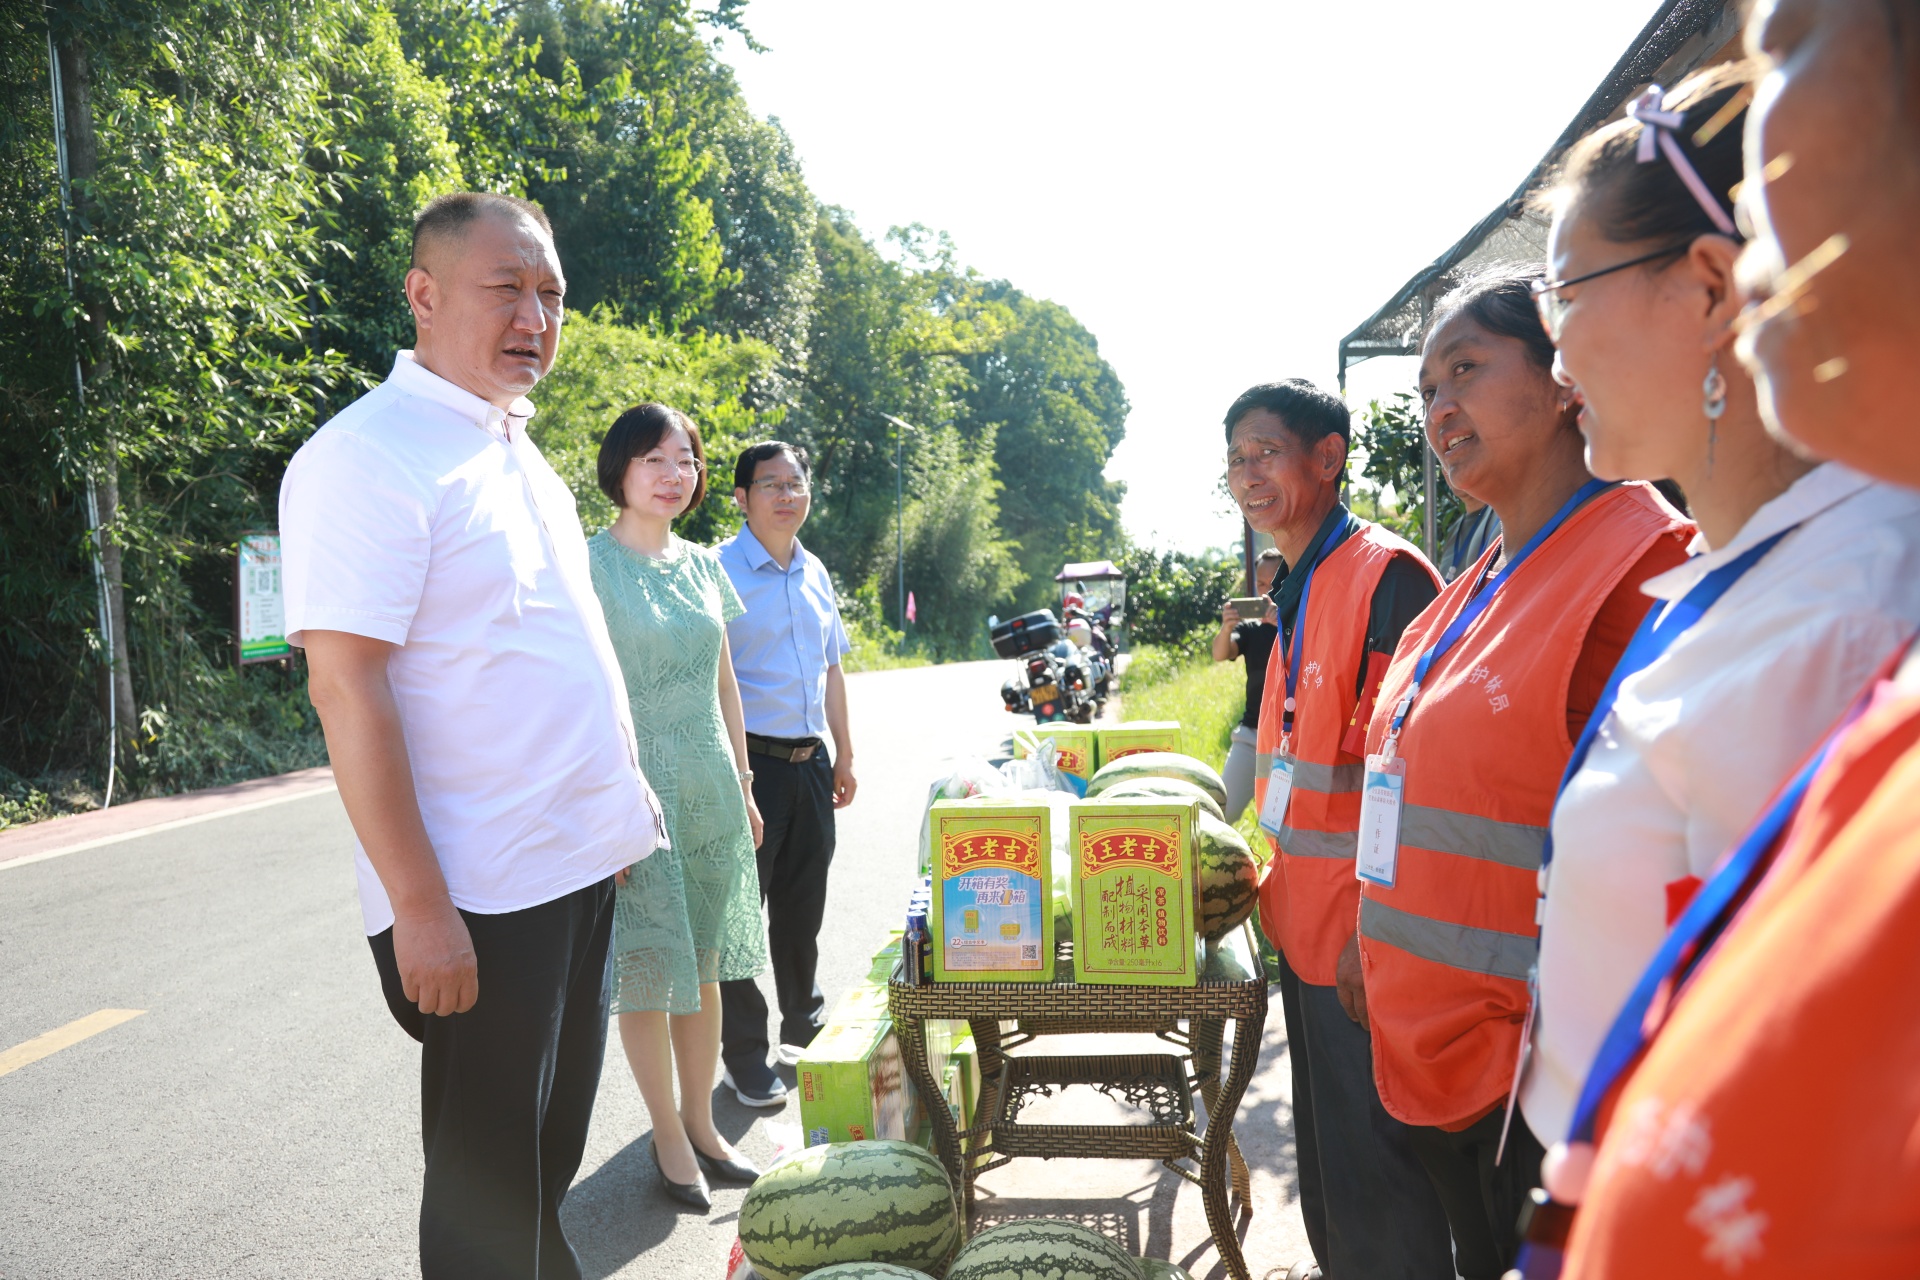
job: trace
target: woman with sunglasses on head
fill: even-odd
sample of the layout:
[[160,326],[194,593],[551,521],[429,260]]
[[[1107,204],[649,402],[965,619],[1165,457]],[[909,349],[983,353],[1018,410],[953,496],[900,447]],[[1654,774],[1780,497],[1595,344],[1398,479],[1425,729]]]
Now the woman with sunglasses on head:
[[763,826],[752,796],[741,704],[724,625],[744,610],[716,553],[676,537],[672,522],[698,505],[706,491],[705,457],[699,430],[682,412],[664,405],[642,404],[619,415],[601,444],[597,481],[619,511],[614,524],[588,541],[591,570],[631,701],[640,761],[661,802],[669,843],[617,879],[613,952],[614,1004],[621,1040],[654,1126],[652,1155],[669,1197],[705,1212],[710,1206],[707,1178],[745,1184],[759,1175],[715,1128],[711,1107],[721,1042],[721,980],[754,978],[768,967],[755,857]]
[[[1546,1185],[1560,1206],[1577,1205],[1562,1274],[1583,1279],[1736,1275],[1745,1280],[1825,1275],[1877,1280],[1920,1276],[1920,781],[1920,661],[1903,641],[1696,895],[1622,1010],[1581,1099],[1597,1099],[1599,1154],[1573,1144],[1557,1155]],[[1745,204],[1757,235],[1741,264],[1759,296],[1742,317],[1739,355],[1755,373],[1768,422],[1811,450],[1908,488],[1920,488],[1920,425],[1911,388],[1920,316],[1920,2],[1911,0],[1761,0],[1750,20],[1747,40],[1766,68],[1746,125]],[[1527,1275],[1553,1275],[1565,1208],[1536,1214]]]
[[1554,810],[1542,929],[1537,1020],[1521,1105],[1531,1128],[1550,1142],[1567,1136],[1581,1089],[1611,1025],[1681,909],[1894,646],[1920,623],[1920,497],[1835,463],[1816,463],[1766,432],[1753,382],[1733,359],[1734,323],[1744,300],[1733,278],[1743,239],[1734,223],[1732,194],[1742,177],[1741,132],[1755,71],[1740,63],[1712,69],[1666,94],[1652,87],[1617,121],[1576,145],[1551,193],[1550,281],[1538,291],[1543,319],[1559,348],[1557,375],[1577,394],[1589,468],[1601,478],[1676,479],[1699,526],[1691,561],[1645,585],[1657,608],[1618,670],[1612,706],[1590,723]]
[[1501,524],[1501,538],[1411,624],[1395,650],[1369,727],[1357,870],[1363,882],[1356,949],[1342,960],[1340,987],[1356,1016],[1371,1022],[1375,1082],[1387,1111],[1412,1127],[1411,1141],[1442,1199],[1454,1239],[1456,1268],[1466,1280],[1495,1280],[1513,1260],[1518,1213],[1536,1178],[1542,1149],[1521,1119],[1506,1115],[1535,956],[1537,871],[1559,776],[1625,644],[1649,606],[1639,584],[1680,564],[1691,526],[1646,484],[1600,482],[1588,473],[1570,394],[1551,378],[1553,349],[1539,323],[1529,287],[1541,274],[1537,269],[1506,271],[1470,281],[1441,300],[1424,345],[1419,375],[1428,439],[1454,488],[1492,506]]

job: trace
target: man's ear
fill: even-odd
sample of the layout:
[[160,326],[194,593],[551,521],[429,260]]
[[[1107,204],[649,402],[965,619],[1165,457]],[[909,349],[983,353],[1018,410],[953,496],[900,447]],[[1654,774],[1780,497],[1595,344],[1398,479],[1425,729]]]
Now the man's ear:
[[409,270],[404,281],[404,293],[414,318],[417,328],[423,332],[430,329],[432,317],[437,300],[434,280],[430,273],[422,267],[415,266]]
[[1323,478],[1337,480],[1344,470],[1348,453],[1348,442],[1337,433],[1331,432],[1319,439],[1315,447],[1316,456],[1321,465]]
[[746,512],[746,505],[747,491],[741,487],[736,487],[733,492],[733,500],[738,510],[744,515]]

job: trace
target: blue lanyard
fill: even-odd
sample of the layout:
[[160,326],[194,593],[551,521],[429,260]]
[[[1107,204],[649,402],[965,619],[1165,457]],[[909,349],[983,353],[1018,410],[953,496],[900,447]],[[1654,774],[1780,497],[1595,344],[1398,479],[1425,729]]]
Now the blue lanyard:
[[1295,693],[1299,676],[1302,639],[1306,626],[1309,595],[1314,572],[1319,564],[1347,529],[1348,519],[1337,521],[1317,550],[1309,559],[1295,616],[1291,642],[1285,666],[1285,699],[1283,707],[1282,733],[1284,738],[1290,736],[1296,706]]
[[1416,664],[1411,685],[1396,708],[1390,727],[1389,740],[1396,739],[1434,663],[1451,649],[1489,606],[1498,592],[1538,547],[1564,524],[1569,517],[1589,500],[1617,483],[1592,479],[1582,485],[1502,569],[1485,580],[1470,597],[1435,645],[1425,651]]
[[[1679,601],[1649,610],[1616,666],[1573,749],[1556,793],[1556,804],[1583,765],[1603,724],[1614,707],[1622,683],[1657,660],[1782,539],[1797,528],[1797,524],[1766,538],[1738,557],[1710,571]],[[1551,822],[1542,853],[1542,865],[1552,862]]]
[[1869,706],[1880,680],[1876,678],[1861,694],[1811,758],[1794,775],[1722,865],[1700,889],[1678,919],[1609,1030],[1578,1097],[1569,1140],[1592,1143],[1598,1111],[1616,1081],[1640,1053],[1650,1037],[1645,1020],[1654,1000],[1671,978],[1677,987],[1707,950],[1769,864],[1766,856],[1797,814],[1812,781],[1842,739]]

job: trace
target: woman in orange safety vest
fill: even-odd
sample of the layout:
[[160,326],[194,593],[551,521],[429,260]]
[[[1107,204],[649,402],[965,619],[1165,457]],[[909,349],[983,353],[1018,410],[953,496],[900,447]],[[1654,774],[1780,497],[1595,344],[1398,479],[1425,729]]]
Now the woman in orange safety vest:
[[[1920,658],[1903,645],[1821,749],[1695,896],[1611,1036],[1587,1088],[1598,1095],[1599,1154],[1571,1146],[1556,1153],[1545,1182],[1558,1205],[1579,1205],[1562,1274],[1580,1279],[1721,1276],[1768,1280],[1816,1274],[1875,1280],[1920,1276]],[[1920,423],[1911,389],[1920,340],[1920,2],[1916,0],[1761,0],[1748,39],[1770,68],[1749,112],[1744,196],[1758,238],[1749,258],[1760,296],[1748,311],[1740,355],[1754,371],[1775,424],[1814,452],[1910,487],[1920,487]],[[1557,1205],[1535,1215],[1534,1238],[1547,1239],[1567,1216]],[[1552,1275],[1537,1246],[1529,1245],[1528,1275]]]
[[1589,475],[1570,397],[1551,377],[1552,347],[1541,330],[1530,291],[1537,271],[1505,271],[1470,281],[1442,300],[1424,346],[1420,375],[1427,435],[1453,487],[1494,507],[1502,538],[1406,629],[1389,668],[1369,728],[1356,869],[1363,883],[1357,952],[1363,983],[1343,972],[1341,985],[1363,1000],[1372,1031],[1375,1081],[1387,1111],[1413,1127],[1413,1141],[1447,1211],[1464,1280],[1496,1280],[1514,1259],[1519,1209],[1536,1179],[1543,1148],[1510,1107],[1536,951],[1536,873],[1559,776],[1620,654],[1650,605],[1639,584],[1683,561],[1690,525],[1645,483],[1605,484]]

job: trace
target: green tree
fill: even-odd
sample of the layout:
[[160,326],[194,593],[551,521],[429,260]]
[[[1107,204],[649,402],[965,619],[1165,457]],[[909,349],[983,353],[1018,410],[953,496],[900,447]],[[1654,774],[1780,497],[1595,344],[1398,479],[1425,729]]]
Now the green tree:
[[[1387,401],[1374,400],[1356,417],[1352,453],[1364,456],[1357,467],[1359,480],[1372,490],[1374,518],[1418,544],[1423,536],[1425,513],[1424,462],[1427,452],[1423,410],[1412,393],[1400,392]],[[1443,534],[1464,510],[1460,500],[1442,478],[1436,477],[1436,529]]]

